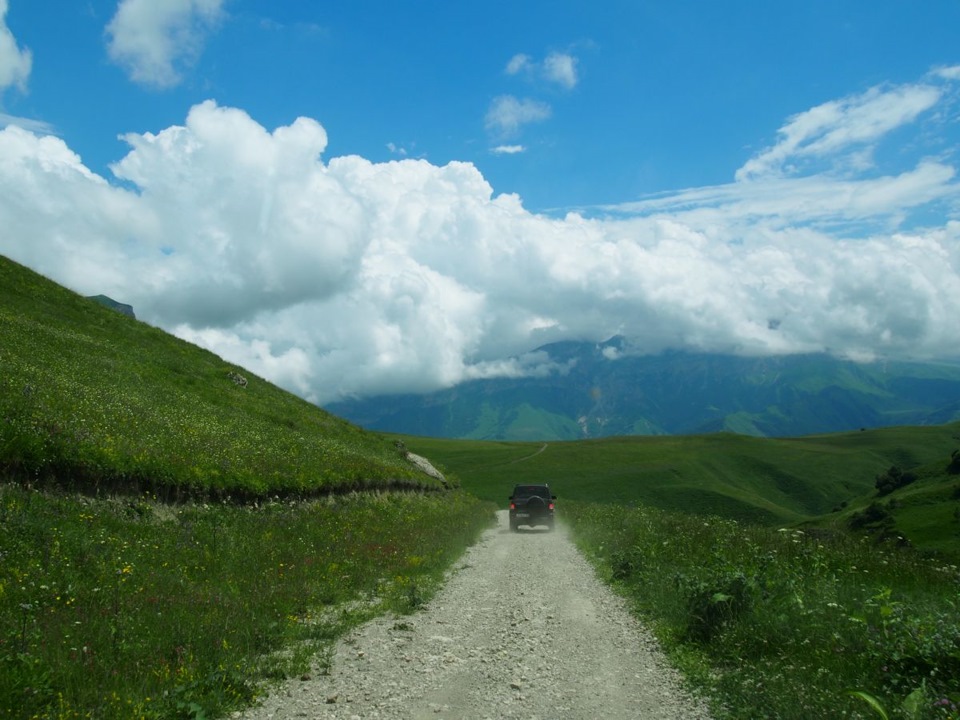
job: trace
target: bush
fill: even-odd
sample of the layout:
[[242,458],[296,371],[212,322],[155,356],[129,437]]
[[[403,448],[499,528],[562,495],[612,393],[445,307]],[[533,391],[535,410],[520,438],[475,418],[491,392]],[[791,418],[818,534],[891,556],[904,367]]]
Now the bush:
[[947,472],[951,474],[960,474],[960,449],[952,451],[951,458],[947,468]]
[[895,465],[889,468],[885,473],[876,476],[875,485],[879,496],[884,496],[891,493],[895,490],[906,486],[912,483],[917,479],[916,475],[910,472],[905,472]]
[[893,519],[887,508],[879,503],[873,502],[864,510],[853,513],[848,521],[848,527],[853,530],[856,530],[869,527],[875,528],[892,527],[893,523]]

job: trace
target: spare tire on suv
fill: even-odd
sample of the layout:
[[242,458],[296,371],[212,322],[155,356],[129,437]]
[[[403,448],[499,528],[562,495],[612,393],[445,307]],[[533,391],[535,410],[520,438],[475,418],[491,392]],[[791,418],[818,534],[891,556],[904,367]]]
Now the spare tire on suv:
[[554,529],[555,497],[547,484],[517,484],[510,497],[509,523],[511,531],[516,531],[521,525],[532,527],[546,525],[549,530]]

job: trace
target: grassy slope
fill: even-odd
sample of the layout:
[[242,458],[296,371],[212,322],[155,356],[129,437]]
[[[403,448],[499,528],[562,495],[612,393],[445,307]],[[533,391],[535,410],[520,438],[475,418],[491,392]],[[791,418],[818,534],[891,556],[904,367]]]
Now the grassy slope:
[[[226,362],[215,355],[73,293],[0,256],[0,439],[0,473],[28,480],[65,479],[80,488],[139,489],[198,492],[249,497],[371,487],[435,487],[438,483],[410,466],[387,440],[362,430]],[[249,382],[245,388],[233,383],[228,374],[239,371]]]
[[873,503],[879,504],[889,516],[886,521],[868,523],[864,530],[879,535],[905,537],[918,547],[960,559],[960,475],[947,472],[947,458],[941,458],[936,461],[917,465],[900,464],[901,468],[910,468],[917,477],[916,481],[883,497],[872,487],[851,501],[846,507],[813,519],[807,525],[816,527],[847,528],[851,518]]

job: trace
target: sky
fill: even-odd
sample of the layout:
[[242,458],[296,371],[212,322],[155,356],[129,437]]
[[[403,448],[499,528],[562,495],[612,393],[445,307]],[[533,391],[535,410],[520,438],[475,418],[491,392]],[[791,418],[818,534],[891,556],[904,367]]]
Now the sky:
[[430,392],[476,378],[539,376],[563,371],[535,348],[561,340],[600,342],[619,334],[628,353],[657,353],[666,350],[764,355],[822,352],[861,361],[878,359],[957,360],[960,323],[960,47],[960,4],[954,0],[809,0],[799,3],[740,0],[485,2],[361,0],[336,3],[254,0],[0,0],[0,253],[84,295],[104,294],[134,307],[137,316],[317,403],[378,394]]

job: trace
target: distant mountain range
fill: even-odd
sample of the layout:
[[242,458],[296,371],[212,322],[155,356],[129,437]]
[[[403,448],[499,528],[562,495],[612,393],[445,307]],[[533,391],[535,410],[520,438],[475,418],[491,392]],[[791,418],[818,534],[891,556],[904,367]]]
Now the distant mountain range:
[[878,362],[856,363],[824,354],[758,357],[673,352],[645,356],[628,354],[620,337],[603,343],[563,342],[538,348],[567,371],[545,377],[469,381],[446,390],[423,395],[384,396],[330,403],[326,409],[363,427],[383,431],[437,437],[503,440],[569,440],[620,435],[677,435],[727,431],[756,436],[787,437],[885,426],[940,424],[960,419],[960,363]]

